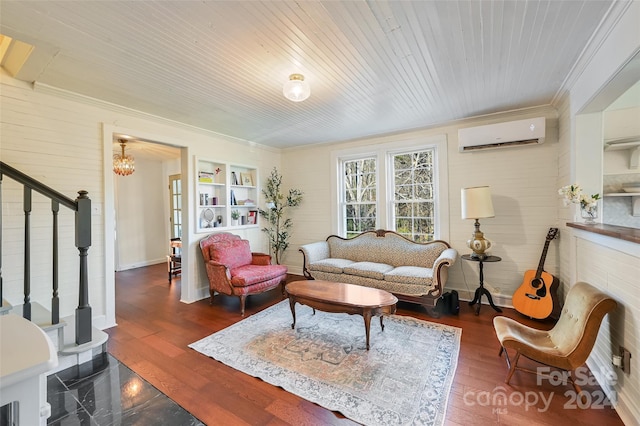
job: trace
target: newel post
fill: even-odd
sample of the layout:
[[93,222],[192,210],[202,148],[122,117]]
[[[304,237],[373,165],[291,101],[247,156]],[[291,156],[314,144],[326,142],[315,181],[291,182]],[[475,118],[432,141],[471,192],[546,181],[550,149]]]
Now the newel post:
[[88,250],[91,245],[91,200],[87,197],[88,192],[83,190],[78,192],[79,195],[76,200],[77,208],[75,215],[75,226],[76,246],[79,251],[80,262],[79,277],[79,304],[76,310],[75,320],[76,324],[76,344],[80,345],[91,341],[92,337],[92,313],[88,298],[88,273],[87,258]]

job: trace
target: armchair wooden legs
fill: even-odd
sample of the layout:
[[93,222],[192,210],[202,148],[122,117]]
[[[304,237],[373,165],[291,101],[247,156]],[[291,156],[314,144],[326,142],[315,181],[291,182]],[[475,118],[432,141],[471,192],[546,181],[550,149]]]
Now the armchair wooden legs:
[[[512,377],[516,370],[522,371],[536,375],[536,376],[555,380],[555,378],[548,374],[541,373],[540,371],[534,371],[517,365],[521,354],[518,350],[512,360],[510,360],[507,350],[501,346],[498,356],[501,356],[503,352],[504,352],[507,365],[509,370],[504,383],[509,384]],[[579,385],[573,379],[576,375],[575,371],[569,371],[558,368],[559,371],[567,372],[566,376],[568,381],[570,382],[575,390],[577,395],[583,397],[582,391]]]
[[243,316],[244,318],[245,308],[245,304],[247,296],[247,295],[243,295],[245,294],[239,296],[240,300],[241,310],[241,316]]

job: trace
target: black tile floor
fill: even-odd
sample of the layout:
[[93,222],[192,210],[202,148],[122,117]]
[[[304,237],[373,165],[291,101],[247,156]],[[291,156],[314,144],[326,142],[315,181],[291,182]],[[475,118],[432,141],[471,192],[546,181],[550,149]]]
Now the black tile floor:
[[116,425],[204,425],[201,422],[110,354],[105,353],[84,364],[63,370],[48,377],[48,401],[51,406],[51,415],[48,420],[48,425],[62,426],[83,425],[99,426]]

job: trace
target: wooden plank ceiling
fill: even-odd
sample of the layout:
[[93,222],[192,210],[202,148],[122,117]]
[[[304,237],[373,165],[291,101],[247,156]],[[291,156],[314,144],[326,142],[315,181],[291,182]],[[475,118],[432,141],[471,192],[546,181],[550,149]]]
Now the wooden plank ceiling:
[[[483,114],[549,104],[559,92],[612,6],[612,0],[537,1],[60,1],[0,1],[0,33],[36,46],[18,78],[53,86],[220,133],[275,147],[286,147],[343,140],[422,127]],[[282,86],[290,73],[302,73],[311,86],[311,98],[296,104],[282,97]]]

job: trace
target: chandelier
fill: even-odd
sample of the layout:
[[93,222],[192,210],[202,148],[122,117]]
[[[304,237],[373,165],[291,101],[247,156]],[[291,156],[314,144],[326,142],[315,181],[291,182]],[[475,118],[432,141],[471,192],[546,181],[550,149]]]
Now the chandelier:
[[295,102],[300,102],[306,100],[310,95],[310,88],[308,83],[304,80],[304,76],[301,74],[291,74],[288,81],[284,83],[283,92],[284,96],[288,99]]
[[117,139],[120,143],[121,149],[121,154],[114,154],[113,161],[113,172],[121,176],[127,176],[132,174],[135,170],[134,158],[129,155],[125,155],[125,147],[127,140],[125,139]]

